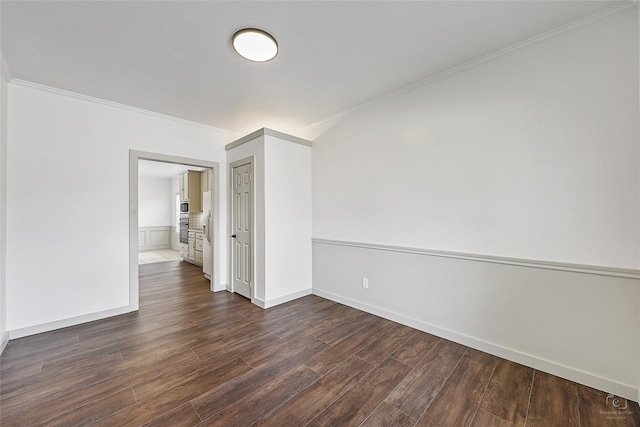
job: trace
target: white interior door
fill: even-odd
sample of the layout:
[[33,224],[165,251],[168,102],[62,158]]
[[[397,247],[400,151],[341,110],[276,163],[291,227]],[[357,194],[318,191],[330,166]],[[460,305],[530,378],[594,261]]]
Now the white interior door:
[[252,234],[253,212],[252,201],[253,197],[252,190],[252,168],[250,163],[232,168],[232,195],[233,199],[232,206],[232,261],[233,283],[233,291],[251,299],[252,294],[251,287],[253,274],[252,253]]

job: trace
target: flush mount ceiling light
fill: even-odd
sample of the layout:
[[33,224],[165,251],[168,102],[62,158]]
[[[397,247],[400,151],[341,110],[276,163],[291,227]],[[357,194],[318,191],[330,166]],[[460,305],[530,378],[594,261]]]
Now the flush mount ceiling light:
[[278,45],[276,41],[271,35],[264,31],[252,28],[248,28],[237,31],[234,35],[232,41],[234,49],[239,55],[248,60],[256,62],[265,62],[274,58],[278,52]]

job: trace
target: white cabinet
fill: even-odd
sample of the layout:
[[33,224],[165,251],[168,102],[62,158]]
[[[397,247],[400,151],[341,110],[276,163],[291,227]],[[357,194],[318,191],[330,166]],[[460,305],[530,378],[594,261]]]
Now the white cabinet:
[[211,191],[211,183],[212,171],[207,169],[201,172],[201,191],[200,195],[201,201],[201,211],[204,212],[208,209],[211,207],[205,206],[204,199],[204,193]]
[[201,192],[203,193],[209,191],[210,191],[211,170],[205,170],[201,172]]
[[203,247],[203,233],[199,231],[188,231],[188,242],[186,254],[183,258],[190,263],[202,266],[203,262],[203,255],[202,251]]
[[201,232],[196,232],[195,235],[195,260],[197,264],[202,265],[203,261],[203,252],[202,254],[203,246],[203,233]]
[[184,201],[188,199],[188,172],[179,175],[180,193],[180,201]]
[[195,233],[191,231],[189,231],[188,244],[188,257],[189,261],[195,261]]
[[180,243],[179,246],[180,254],[181,258],[186,259],[188,258],[188,245],[186,244]]
[[202,199],[201,182],[202,180],[200,171],[191,171],[191,170],[184,173],[179,176],[180,192],[180,197],[181,201],[189,200],[189,212],[202,212]]

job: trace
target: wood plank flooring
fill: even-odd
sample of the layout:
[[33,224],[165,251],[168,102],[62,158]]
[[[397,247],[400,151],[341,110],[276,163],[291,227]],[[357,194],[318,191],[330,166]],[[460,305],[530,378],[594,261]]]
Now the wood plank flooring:
[[138,312],[11,341],[0,358],[0,425],[5,426],[401,426],[640,426],[640,409],[635,401],[615,400],[604,393],[312,295],[264,311],[240,296],[225,292],[211,293],[199,267],[177,261],[140,266],[140,308]]

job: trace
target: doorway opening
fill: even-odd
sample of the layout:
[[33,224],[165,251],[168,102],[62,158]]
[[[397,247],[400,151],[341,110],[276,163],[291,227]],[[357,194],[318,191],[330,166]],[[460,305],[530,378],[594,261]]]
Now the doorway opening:
[[[139,309],[139,286],[138,267],[142,254],[147,251],[164,251],[201,267],[209,280],[211,291],[221,290],[221,286],[220,221],[220,185],[219,176],[220,168],[217,162],[131,150],[129,165],[130,170],[129,191],[130,196],[129,259],[129,307],[132,311]],[[180,182],[181,176],[191,170],[191,179],[198,178],[198,185],[192,184],[191,201],[194,209],[182,211],[184,203],[189,201]],[[193,242],[180,243],[180,234],[181,216],[184,222],[185,215],[191,222],[187,237],[193,233]],[[189,243],[193,244],[194,248],[189,247]]]
[[211,278],[211,259],[212,235],[211,222],[213,217],[211,201],[212,190],[210,185],[212,169],[182,164],[161,162],[150,160],[139,160],[138,183],[138,264],[144,264],[184,260],[202,268],[207,279]]

